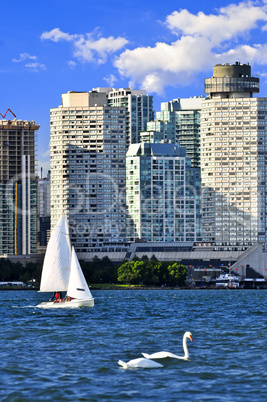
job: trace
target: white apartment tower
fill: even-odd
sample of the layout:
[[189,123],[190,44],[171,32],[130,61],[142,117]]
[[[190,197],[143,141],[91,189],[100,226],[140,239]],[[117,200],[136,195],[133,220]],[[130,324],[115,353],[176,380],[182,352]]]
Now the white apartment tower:
[[154,120],[153,100],[153,96],[148,95],[145,90],[135,90],[131,88],[108,88],[98,87],[93,90],[102,93],[106,93],[107,97],[107,105],[113,107],[126,107],[126,143],[127,149],[130,144],[139,143],[140,141],[140,132],[147,129],[147,122]]
[[180,148],[178,144],[164,143],[142,143],[138,144],[132,144],[127,151],[126,160],[126,201],[129,214],[127,218],[127,238],[129,242],[133,242],[138,239],[150,242],[157,242],[200,241],[198,229],[197,201],[196,192],[194,186],[194,170],[191,169],[191,160],[186,157],[186,148]]
[[203,241],[210,242],[223,249],[244,249],[257,242],[266,244],[267,212],[266,196],[267,162],[266,158],[267,142],[267,98],[253,98],[253,93],[259,93],[259,78],[251,77],[251,66],[238,63],[233,64],[215,65],[213,69],[213,77],[205,80],[205,92],[210,95],[202,101],[201,118],[201,168],[202,190],[202,229]]
[[88,252],[100,247],[125,241],[125,212],[122,205],[125,198],[125,156],[126,152],[125,131],[125,115],[126,111],[124,107],[106,107],[106,93],[89,92],[69,92],[62,95],[62,105],[50,110],[51,120],[51,228],[53,228],[64,211],[68,215],[71,240],[78,252]]

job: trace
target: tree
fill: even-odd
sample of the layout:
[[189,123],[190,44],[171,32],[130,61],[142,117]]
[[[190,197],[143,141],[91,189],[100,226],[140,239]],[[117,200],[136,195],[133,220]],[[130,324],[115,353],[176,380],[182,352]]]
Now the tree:
[[120,266],[118,270],[118,280],[119,282],[123,282],[131,284],[140,284],[142,281],[145,274],[144,268],[146,264],[142,261],[130,261],[132,262],[127,262]]
[[107,257],[103,257],[103,259],[99,259],[96,255],[91,262],[81,262],[81,266],[85,277],[88,283],[113,283],[117,281],[117,270],[112,261]]
[[184,286],[186,278],[187,273],[187,269],[185,265],[180,264],[176,263],[172,263],[174,264],[168,266],[167,268],[169,275],[169,284],[173,286]]

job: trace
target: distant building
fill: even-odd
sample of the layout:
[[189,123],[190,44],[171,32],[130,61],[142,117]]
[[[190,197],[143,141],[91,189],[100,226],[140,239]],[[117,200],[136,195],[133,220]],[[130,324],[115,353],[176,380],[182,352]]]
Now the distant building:
[[69,219],[71,241],[78,252],[86,253],[100,247],[125,242],[126,238],[125,225],[125,166],[126,144],[126,107],[108,107],[106,93],[90,92],[69,92],[62,95],[62,106],[50,110],[51,121],[51,228],[53,228],[64,211]]
[[195,179],[191,165],[190,159],[186,157],[186,152],[185,148],[181,148],[176,144],[168,144],[164,143],[158,144],[143,143],[139,144],[132,144],[129,148],[126,158],[126,202],[129,215],[127,219],[127,241],[133,242],[139,239],[149,242],[201,241],[199,216],[197,213],[197,197],[195,191]]
[[47,177],[43,178],[39,178],[38,183],[38,242],[39,246],[46,246],[49,237],[50,231],[51,212],[50,209],[50,171],[48,171]]
[[168,102],[161,103],[161,111],[156,112],[156,120],[148,122],[146,131],[141,132],[140,137],[142,142],[158,143],[162,141],[172,143],[177,143],[186,148],[186,154],[191,160],[192,167],[200,168],[200,122],[201,102],[204,98],[196,96],[192,98],[178,98]]
[[[191,192],[194,192],[195,199],[196,217],[195,221],[196,229],[196,239],[201,240],[201,182],[200,159],[200,113],[202,97],[195,97],[193,98],[175,99],[171,101],[161,103],[161,111],[156,113],[156,120],[148,122],[146,131],[141,132],[140,136],[142,142],[151,143],[166,143],[177,144],[181,147],[185,148],[187,157],[191,159],[190,168],[190,179]],[[186,210],[186,203],[184,207]]]
[[148,95],[145,90],[134,90],[131,88],[101,88],[94,88],[94,92],[95,91],[107,94],[107,105],[111,107],[126,107],[126,143],[127,149],[131,143],[140,143],[140,132],[146,129],[148,122],[154,120],[153,100],[153,96]]
[[37,190],[36,167],[36,132],[40,126],[36,125],[34,121],[23,121],[14,119],[15,120],[4,120],[0,121],[0,134],[1,138],[0,147],[0,219],[1,223],[0,228],[0,254],[7,254],[12,255],[36,253],[37,227]]
[[251,66],[238,63],[232,64],[214,65],[213,70],[213,77],[205,79],[205,92],[210,95],[202,101],[201,116],[201,157],[203,241],[215,244],[220,250],[237,249],[243,250],[257,242],[266,245],[267,212],[266,208],[267,180],[267,162],[266,158],[267,140],[267,98],[253,98],[253,93],[259,93],[259,78],[251,76]]

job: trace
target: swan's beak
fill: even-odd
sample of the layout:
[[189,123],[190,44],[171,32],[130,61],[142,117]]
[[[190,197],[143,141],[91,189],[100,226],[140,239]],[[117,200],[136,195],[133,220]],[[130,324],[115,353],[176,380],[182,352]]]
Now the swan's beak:
[[190,341],[193,341],[193,338],[191,334],[189,337]]

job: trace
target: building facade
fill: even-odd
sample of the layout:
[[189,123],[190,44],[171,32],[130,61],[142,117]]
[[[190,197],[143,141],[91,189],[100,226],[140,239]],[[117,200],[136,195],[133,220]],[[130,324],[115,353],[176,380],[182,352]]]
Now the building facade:
[[51,224],[50,220],[51,215],[50,200],[50,171],[48,171],[47,177],[43,178],[44,177],[39,178],[38,183],[38,246],[46,246],[47,244],[50,232],[50,224]]
[[127,149],[131,143],[140,143],[140,132],[147,129],[147,122],[154,120],[153,100],[153,96],[148,95],[145,90],[134,90],[131,88],[122,88],[118,89],[112,88],[94,88],[94,92],[95,91],[102,93],[106,93],[107,97],[107,105],[111,107],[126,107],[126,143]]
[[106,93],[90,92],[69,92],[62,95],[62,106],[50,110],[51,122],[51,227],[52,229],[65,211],[69,221],[71,241],[78,252],[86,253],[99,247],[125,242],[125,166],[126,144],[126,107],[107,107]]
[[191,98],[178,98],[168,102],[161,103],[161,111],[156,113],[156,121],[148,122],[146,131],[141,132],[140,136],[142,142],[151,143],[165,143],[178,144],[186,150],[186,156],[191,159],[190,176],[194,178],[190,185],[192,186],[195,195],[196,217],[195,221],[196,229],[196,237],[199,241],[201,238],[201,183],[200,156],[200,114],[202,97],[197,97]]
[[176,144],[160,144],[142,143],[140,144],[132,144],[129,148],[126,158],[126,202],[129,215],[127,219],[127,240],[130,242],[140,239],[149,242],[200,241],[200,223],[198,222],[197,207],[194,182],[195,178],[192,174],[191,163],[190,159],[186,157],[186,150],[180,147]]
[[36,125],[34,121],[23,121],[14,119],[15,120],[4,120],[0,121],[0,134],[1,138],[0,147],[0,219],[1,223],[0,232],[0,254],[6,254],[15,255],[36,253],[37,239],[37,189],[36,166],[36,132],[40,126]]
[[141,132],[140,137],[142,142],[158,143],[162,141],[172,143],[176,143],[186,148],[186,154],[191,160],[191,164],[193,168],[200,168],[200,122],[201,102],[203,97],[196,96],[192,98],[179,98],[166,102],[161,103],[161,110],[156,113],[156,120],[148,122],[146,131]]
[[201,168],[202,190],[202,224],[203,241],[214,243],[221,249],[244,249],[258,242],[266,244],[267,213],[266,200],[266,184],[267,162],[266,156],[267,138],[267,98],[253,98],[253,93],[259,93],[259,78],[251,77],[251,66],[238,63],[231,65],[226,64],[213,66],[213,77],[205,80],[205,92],[210,95],[202,101],[201,118]]

